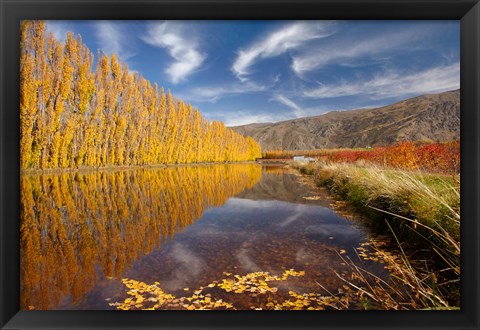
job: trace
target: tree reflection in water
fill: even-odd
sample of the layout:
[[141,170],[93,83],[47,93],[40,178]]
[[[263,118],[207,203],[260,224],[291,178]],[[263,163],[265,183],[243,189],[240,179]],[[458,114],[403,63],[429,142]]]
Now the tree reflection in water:
[[223,205],[232,196],[255,185],[262,175],[262,167],[251,164],[235,165],[193,166],[161,169],[142,169],[122,171],[28,175],[21,177],[21,292],[20,309],[48,309],[60,303],[64,296],[70,295],[73,303],[81,300],[95,285],[99,276],[118,277],[129,268],[132,262],[160,247],[161,241],[172,237],[199,218],[206,209]]

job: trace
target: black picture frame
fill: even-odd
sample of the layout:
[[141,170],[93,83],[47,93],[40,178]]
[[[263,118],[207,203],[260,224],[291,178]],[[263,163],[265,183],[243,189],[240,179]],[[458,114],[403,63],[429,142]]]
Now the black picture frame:
[[[480,54],[480,5],[477,0],[326,0],[275,0],[138,0],[83,0],[0,0],[1,41],[0,182],[0,243],[0,329],[201,329],[209,328],[236,329],[240,328],[259,329],[275,328],[288,329],[347,329],[479,329],[479,323],[479,205],[479,178],[480,90],[479,86]],[[461,211],[464,221],[461,225],[462,252],[461,259],[461,309],[456,311],[332,311],[313,312],[309,311],[203,311],[23,311],[19,310],[19,178],[20,174],[19,155],[19,46],[20,24],[21,19],[389,19],[453,19],[461,21]]]

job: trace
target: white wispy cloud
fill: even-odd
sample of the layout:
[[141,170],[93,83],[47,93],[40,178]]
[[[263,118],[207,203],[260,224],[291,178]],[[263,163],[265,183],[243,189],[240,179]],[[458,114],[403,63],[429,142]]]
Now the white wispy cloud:
[[386,71],[373,77],[372,79],[365,81],[346,82],[344,81],[334,84],[322,84],[317,88],[305,91],[304,96],[315,98],[331,98],[335,97],[363,95],[367,96],[371,99],[379,99],[393,97],[405,97],[430,93],[437,93],[460,88],[460,62],[448,65],[440,66],[413,73],[404,73],[396,71]]
[[235,95],[256,93],[260,92],[265,91],[267,87],[263,85],[259,85],[251,82],[246,82],[248,83],[240,84],[236,83],[232,84],[225,84],[221,86],[210,86],[194,88],[189,91],[186,95],[178,95],[183,97],[184,99],[189,100],[203,102],[215,102],[223,98]]
[[95,23],[96,36],[97,42],[100,48],[104,52],[109,55],[113,53],[123,61],[126,61],[135,55],[135,53],[132,49],[131,45],[131,41],[128,37],[128,33],[125,28],[121,22],[105,21],[100,21]]
[[250,245],[248,241],[243,243],[239,251],[235,256],[238,263],[242,270],[246,271],[251,272],[259,271],[261,268],[256,263],[253,257],[250,255],[252,251],[250,251],[249,245]]
[[391,32],[392,31],[381,32],[377,35],[370,38],[361,38],[359,39],[354,36],[350,36],[346,38],[333,40],[329,43],[325,43],[314,49],[310,49],[306,52],[293,56],[292,68],[297,74],[302,75],[303,73],[321,68],[331,64],[337,64],[347,66],[352,66],[363,65],[365,61],[384,61],[386,56],[393,53],[398,54],[398,51],[411,51],[420,47],[418,41],[424,38],[430,32],[427,30],[420,30],[418,28]]
[[300,47],[310,40],[321,38],[332,34],[331,22],[296,22],[283,27],[271,33],[265,37],[255,42],[249,48],[239,50],[238,55],[233,64],[231,71],[242,81],[247,80],[246,76],[250,73],[251,66],[261,59],[277,56],[289,50]]
[[219,112],[205,113],[206,117],[211,117],[224,122],[226,126],[237,126],[249,124],[254,123],[262,123],[275,122],[290,119],[291,117],[288,113],[286,114],[272,112],[266,111],[261,111],[249,109],[241,109],[233,111],[232,110],[228,111]]
[[[331,111],[341,111],[345,109],[334,108],[334,107],[326,105],[306,106],[302,106],[292,100],[284,95],[278,95],[278,94],[273,97],[268,101],[275,101],[280,103],[288,107],[292,111],[289,115],[288,119],[300,118],[304,117],[313,116],[324,114]],[[275,121],[285,120],[281,118]],[[347,109],[352,109],[351,107]]]
[[285,96],[281,95],[276,95],[270,100],[274,100],[283,104],[290,108],[293,112],[297,118],[303,116],[304,116],[305,113],[303,109],[297,104],[290,99]]
[[192,251],[191,247],[186,244],[178,243],[174,243],[173,247],[165,252],[175,265],[175,269],[170,274],[170,276],[166,276],[162,282],[162,287],[172,291],[180,287],[185,287],[190,282],[198,277],[204,270],[206,266],[206,262],[198,255]]
[[371,105],[359,106],[354,104],[341,107],[329,106],[305,107],[299,112],[267,111],[261,111],[249,109],[231,111],[219,113],[220,112],[208,113],[203,113],[208,117],[214,118],[223,122],[228,126],[238,126],[256,123],[272,123],[305,117],[322,115],[334,111],[348,111],[354,109],[378,108],[386,105],[389,103],[380,103]]
[[305,206],[300,204],[301,205],[296,205],[296,206],[293,211],[295,212],[289,216],[279,223],[279,226],[282,227],[289,225],[297,220],[303,215],[306,213],[306,208]]
[[189,31],[186,31],[184,24],[181,22],[164,22],[150,25],[146,34],[142,38],[143,41],[153,46],[167,49],[169,54],[174,60],[165,71],[170,78],[171,82],[175,84],[180,82],[198,69],[206,58],[206,54],[199,50],[198,42],[190,35],[188,35]]
[[58,41],[64,42],[66,38],[67,34],[69,30],[68,23],[65,21],[48,20],[44,22],[46,23],[45,24],[47,31],[53,33],[55,37]]

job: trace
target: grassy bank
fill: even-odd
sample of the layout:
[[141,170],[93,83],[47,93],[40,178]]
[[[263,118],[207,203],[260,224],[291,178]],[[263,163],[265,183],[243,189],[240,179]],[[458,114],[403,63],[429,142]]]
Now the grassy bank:
[[337,163],[309,164],[307,165],[293,164],[301,173],[314,176],[314,180],[318,185],[325,186],[339,198],[350,202],[361,212],[366,215],[370,225],[379,233],[386,234],[399,248],[405,273],[403,277],[405,284],[425,291],[423,308],[429,308],[459,306],[460,272],[460,188],[458,175],[451,176],[413,171],[398,170],[367,165]]

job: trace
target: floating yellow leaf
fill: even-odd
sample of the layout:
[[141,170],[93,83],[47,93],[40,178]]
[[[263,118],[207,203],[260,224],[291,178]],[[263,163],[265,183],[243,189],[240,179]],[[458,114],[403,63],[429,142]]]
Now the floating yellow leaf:
[[[190,310],[201,310],[222,308],[225,309],[230,309],[234,308],[233,304],[226,302],[221,299],[217,300],[209,293],[202,296],[203,288],[212,288],[217,286],[227,292],[232,292],[236,294],[248,294],[253,297],[259,294],[265,294],[269,293],[274,294],[280,290],[276,287],[272,287],[268,284],[275,281],[285,281],[291,276],[302,276],[306,273],[292,268],[284,271],[281,276],[271,275],[267,272],[259,272],[249,273],[245,275],[234,275],[234,278],[222,279],[213,282],[193,291],[192,297],[176,297],[163,291],[158,281],[151,285],[139,281],[128,279],[122,279],[122,283],[129,289],[126,293],[132,296],[124,300],[123,303],[115,303],[110,305],[122,310],[137,309],[149,310],[163,308],[184,308]],[[322,302],[315,295],[310,297],[309,294],[301,294],[290,290],[289,294],[296,299],[292,301],[276,302],[271,302],[266,305],[267,309],[303,309],[307,306],[318,308],[320,306],[309,306],[313,304]],[[184,291],[190,291],[190,288],[183,288]],[[252,306],[253,309],[258,309],[259,307]],[[226,276],[232,275],[225,272]]]

